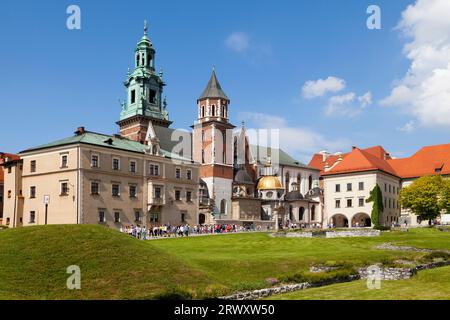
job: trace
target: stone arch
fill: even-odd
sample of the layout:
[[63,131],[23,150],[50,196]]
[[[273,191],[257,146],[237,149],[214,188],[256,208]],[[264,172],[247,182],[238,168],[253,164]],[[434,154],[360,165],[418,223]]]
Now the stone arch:
[[352,226],[359,227],[371,227],[372,224],[370,216],[367,213],[362,212],[355,214],[352,218]]
[[200,214],[199,217],[199,224],[201,225],[205,223],[206,219],[206,218],[205,214]]
[[305,209],[303,206],[299,208],[299,221],[305,220],[304,219],[304,217]]
[[348,218],[343,214],[335,214],[329,219],[329,223],[333,225],[333,227],[337,228],[341,228],[348,227]]

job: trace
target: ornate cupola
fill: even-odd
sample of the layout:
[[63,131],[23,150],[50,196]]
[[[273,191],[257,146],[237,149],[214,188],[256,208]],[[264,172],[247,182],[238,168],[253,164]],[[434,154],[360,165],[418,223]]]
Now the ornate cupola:
[[172,123],[169,120],[166,105],[166,100],[162,98],[164,84],[162,69],[158,74],[155,70],[155,50],[151,41],[148,36],[148,28],[146,20],[144,23],[144,34],[137,44],[134,56],[134,68],[133,72],[128,71],[124,85],[127,91],[127,100],[121,103],[121,108],[120,119],[117,123],[120,127],[120,134],[127,138],[144,143],[146,138],[149,124],[167,127]]

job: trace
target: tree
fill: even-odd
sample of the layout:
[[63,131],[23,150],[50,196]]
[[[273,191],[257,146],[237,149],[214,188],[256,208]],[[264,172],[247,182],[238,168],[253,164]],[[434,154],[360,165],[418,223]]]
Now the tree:
[[399,196],[399,200],[403,208],[408,209],[423,220],[428,220],[430,225],[432,220],[433,220],[440,215],[442,209],[450,209],[450,179],[444,179],[439,175],[435,175],[433,176],[425,176],[416,180],[410,185],[402,189]]
[[383,202],[383,198],[381,189],[377,183],[376,185],[372,190],[370,193],[370,197],[366,200],[367,203],[372,202],[373,202],[372,210],[371,215],[371,220],[375,227],[379,227],[380,225],[380,216],[384,209]]

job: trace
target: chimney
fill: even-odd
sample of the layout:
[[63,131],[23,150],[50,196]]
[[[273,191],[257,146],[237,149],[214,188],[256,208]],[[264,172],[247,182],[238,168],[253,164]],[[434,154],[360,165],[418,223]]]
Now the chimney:
[[330,154],[329,155],[328,151],[324,150],[322,151],[321,151],[318,153],[322,155],[322,162],[325,162]]
[[358,148],[356,146],[352,146],[352,150],[354,150]]
[[387,160],[391,159],[390,153],[386,152],[385,155],[385,160]]
[[78,136],[84,134],[85,132],[85,127],[81,126],[82,127],[78,127],[76,131],[74,132],[76,136],[77,135]]

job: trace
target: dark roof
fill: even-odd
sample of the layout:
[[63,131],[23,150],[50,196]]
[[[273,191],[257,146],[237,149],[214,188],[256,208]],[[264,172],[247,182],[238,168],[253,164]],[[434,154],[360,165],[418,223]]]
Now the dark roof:
[[308,191],[308,193],[304,196],[307,198],[317,197],[318,196],[322,194],[322,189],[318,188],[320,187],[315,187]]
[[[37,150],[81,143],[83,144],[94,145],[108,148],[140,153],[145,153],[145,150],[148,146],[132,140],[115,135],[108,135],[89,131],[85,131],[81,134],[72,136],[49,143],[21,151],[20,154]],[[190,154],[188,158],[172,152],[173,148],[163,148],[161,144],[160,152],[163,156],[169,158],[185,161],[191,161]],[[158,138],[162,139],[165,144],[165,147],[170,147],[165,140],[166,136],[160,136],[157,132]],[[168,139],[170,139],[172,135],[168,135]]]
[[237,172],[234,179],[234,182],[238,183],[247,184],[254,184],[254,182],[251,177],[244,168],[237,171]]
[[211,77],[205,89],[202,94],[199,98],[198,100],[209,98],[220,98],[224,99],[229,100],[229,99],[222,89],[219,82],[217,78],[214,69],[211,76]]
[[252,154],[259,164],[265,163],[265,157],[270,155],[272,160],[273,165],[278,160],[278,164],[285,166],[297,167],[306,169],[310,170],[319,171],[317,168],[307,165],[295,159],[281,149],[261,146],[257,145],[251,145]]
[[298,191],[290,191],[285,195],[285,199],[286,201],[290,201],[303,200],[304,198],[302,194]]

